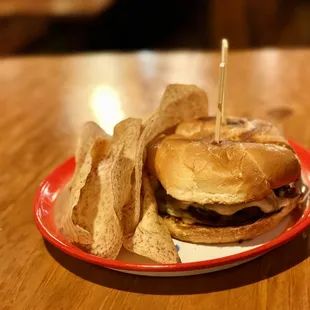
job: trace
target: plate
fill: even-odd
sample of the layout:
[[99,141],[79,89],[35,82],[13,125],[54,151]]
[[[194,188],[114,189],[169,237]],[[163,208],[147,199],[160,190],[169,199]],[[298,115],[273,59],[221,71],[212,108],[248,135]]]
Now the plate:
[[[70,158],[54,170],[41,184],[36,194],[34,201],[33,213],[36,224],[39,230],[45,239],[53,245],[69,255],[81,260],[108,268],[127,273],[151,276],[182,276],[206,273],[230,268],[256,258],[281,245],[288,242],[299,234],[310,225],[310,209],[309,204],[305,205],[303,209],[296,209],[287,217],[273,230],[252,240],[241,243],[232,243],[223,245],[198,245],[174,240],[175,245],[179,253],[182,263],[176,264],[157,264],[145,258],[138,256],[123,249],[116,260],[105,259],[85,252],[68,242],[62,234],[57,230],[57,216],[61,207],[66,200],[66,186],[73,174],[75,166],[75,162],[74,158]],[[310,184],[310,152],[301,146],[290,140],[291,145],[300,159],[302,167],[302,175],[305,184]]]

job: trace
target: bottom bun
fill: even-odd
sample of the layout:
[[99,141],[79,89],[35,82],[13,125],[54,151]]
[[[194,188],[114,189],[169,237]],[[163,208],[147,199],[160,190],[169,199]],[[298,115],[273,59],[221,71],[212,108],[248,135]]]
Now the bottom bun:
[[200,244],[225,243],[234,242],[252,239],[253,238],[269,231],[278,225],[285,216],[287,215],[298,205],[299,197],[293,198],[290,204],[280,210],[280,211],[269,216],[261,219],[251,224],[237,227],[211,227],[195,224],[186,224],[180,219],[175,217],[169,216],[164,217],[164,220],[173,238],[188,242]]

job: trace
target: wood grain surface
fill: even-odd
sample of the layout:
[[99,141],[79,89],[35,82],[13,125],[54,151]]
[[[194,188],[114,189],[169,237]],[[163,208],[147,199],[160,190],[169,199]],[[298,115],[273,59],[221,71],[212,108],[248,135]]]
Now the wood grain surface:
[[[35,191],[40,183],[49,172],[74,152],[77,130],[82,123],[88,120],[97,120],[109,133],[118,121],[128,116],[147,117],[154,111],[167,84],[175,82],[197,84],[208,92],[211,104],[209,112],[214,114],[218,73],[219,54],[196,52],[179,52],[163,53],[142,52],[131,54],[106,54],[48,57],[8,58],[0,59],[0,169],[1,173],[0,212],[0,309],[159,309],[211,309],[232,310],[236,309],[301,310],[310,309],[310,238],[300,236],[291,242],[247,264],[228,270],[212,274],[185,278],[160,279],[126,275],[87,264],[67,256],[44,241],[36,229],[32,214],[32,203]],[[228,113],[234,115],[260,117],[274,121],[284,132],[287,137],[294,139],[306,147],[310,147],[310,50],[262,50],[250,52],[232,52],[229,58],[228,81]]]

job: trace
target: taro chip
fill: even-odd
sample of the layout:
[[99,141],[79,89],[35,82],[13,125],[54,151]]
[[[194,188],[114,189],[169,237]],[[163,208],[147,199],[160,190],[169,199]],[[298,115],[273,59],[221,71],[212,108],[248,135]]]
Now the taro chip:
[[124,205],[128,203],[131,198],[131,192],[132,186],[131,181],[134,168],[134,161],[137,143],[140,134],[141,126],[141,120],[135,119],[127,119],[116,125],[112,141],[104,146],[103,139],[96,140],[91,149],[85,156],[85,160],[79,171],[76,172],[76,176],[72,185],[71,197],[68,215],[63,221],[63,230],[70,241],[75,243],[86,250],[96,255],[111,259],[115,259],[122,245],[123,234],[122,223],[122,209]]
[[76,176],[80,172],[81,168],[85,161],[87,155],[93,146],[96,139],[100,139],[105,141],[107,147],[110,142],[111,137],[99,126],[94,122],[90,121],[84,124],[82,128],[81,132],[78,138],[77,146],[75,156],[76,165],[73,177],[72,176],[71,185],[72,185]]
[[107,159],[102,161],[99,165],[98,170],[100,181],[100,198],[97,216],[95,220],[93,236],[94,240],[91,246],[91,253],[107,258],[114,259],[116,258],[123,244],[123,221],[127,220],[123,218],[123,207],[130,202],[132,187],[132,177],[134,170],[134,162],[137,144],[141,129],[141,120],[135,119],[128,119],[116,125],[112,142],[111,153]]
[[144,171],[142,182],[142,198],[143,196],[142,218],[137,227],[133,236],[125,236],[124,244],[126,249],[137,254],[151,259],[154,261],[165,264],[181,262],[180,260],[174,244],[171,237],[168,229],[163,220],[158,214],[158,209],[156,200],[154,195],[154,191],[150,183],[148,175]]
[[133,223],[132,227],[136,227],[138,225],[140,218],[140,210],[141,206],[140,195],[141,188],[142,170],[145,158],[145,148],[155,137],[166,130],[175,126],[182,121],[190,120],[208,116],[208,99],[206,93],[201,89],[193,85],[171,84],[166,89],[161,100],[160,105],[154,115],[144,124],[144,128],[140,137],[138,144],[135,166],[135,195],[133,213]]
[[104,132],[98,125],[92,122],[86,122],[83,127],[79,139],[76,154],[76,164],[75,171],[70,184],[71,190],[68,208],[62,220],[61,228],[68,240],[74,243],[86,245],[90,244],[92,241],[92,237],[90,231],[92,230],[90,217],[93,217],[96,211],[96,204],[98,201],[98,180],[96,171],[98,163],[108,155],[110,149],[111,137]]

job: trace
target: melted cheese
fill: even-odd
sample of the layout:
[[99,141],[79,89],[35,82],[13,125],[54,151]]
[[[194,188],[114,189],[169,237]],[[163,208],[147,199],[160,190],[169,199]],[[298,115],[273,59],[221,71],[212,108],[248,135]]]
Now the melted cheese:
[[217,204],[209,205],[205,205],[202,207],[216,212],[222,215],[232,215],[240,210],[252,207],[258,207],[265,213],[271,213],[276,211],[282,208],[288,202],[288,198],[279,198],[273,193],[272,193],[264,199],[259,201],[255,201],[247,203],[240,204],[234,205],[225,205]]

